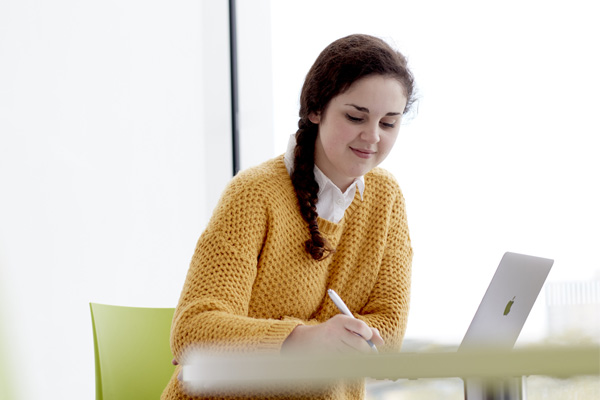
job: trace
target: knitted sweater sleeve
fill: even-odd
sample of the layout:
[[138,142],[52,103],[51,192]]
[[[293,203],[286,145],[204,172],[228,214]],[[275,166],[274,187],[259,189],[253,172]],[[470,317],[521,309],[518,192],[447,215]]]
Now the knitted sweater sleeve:
[[174,356],[179,360],[190,346],[213,351],[279,351],[282,343],[299,322],[291,320],[280,320],[252,318],[248,316],[248,308],[254,281],[257,271],[257,263],[268,227],[269,214],[264,194],[249,185],[237,175],[226,189],[206,229],[199,239],[174,316],[171,333],[171,345]]
[[377,280],[370,294],[368,302],[362,309],[357,317],[364,321],[370,326],[378,329],[385,342],[384,350],[391,351],[399,351],[402,343],[407,323],[410,297],[410,282],[411,276],[412,250],[405,210],[404,199],[399,189],[389,216],[389,222],[385,248]]

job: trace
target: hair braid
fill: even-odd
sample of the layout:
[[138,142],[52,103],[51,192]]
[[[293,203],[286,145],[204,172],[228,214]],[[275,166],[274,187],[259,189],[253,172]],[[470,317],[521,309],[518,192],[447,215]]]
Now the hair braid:
[[321,233],[318,228],[316,204],[318,200],[318,195],[319,187],[314,176],[314,155],[315,143],[318,127],[310,123],[305,124],[300,120],[299,125],[299,129],[296,134],[296,140],[297,142],[294,153],[294,169],[291,177],[296,193],[300,208],[301,215],[308,224],[311,238],[305,242],[306,251],[316,260],[320,260],[324,259],[336,251],[330,245],[327,240]]

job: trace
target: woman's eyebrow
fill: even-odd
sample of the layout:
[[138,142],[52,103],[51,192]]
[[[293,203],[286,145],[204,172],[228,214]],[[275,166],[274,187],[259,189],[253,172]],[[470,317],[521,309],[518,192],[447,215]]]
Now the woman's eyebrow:
[[[368,108],[360,106],[350,103],[346,104],[345,105],[353,107],[357,110],[361,112],[365,112],[368,113],[370,112]],[[389,112],[385,115],[388,116],[392,116],[401,115],[401,113],[399,112]]]

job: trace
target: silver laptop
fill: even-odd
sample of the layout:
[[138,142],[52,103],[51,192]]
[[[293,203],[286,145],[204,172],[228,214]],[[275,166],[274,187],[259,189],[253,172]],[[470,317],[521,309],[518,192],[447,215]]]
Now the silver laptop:
[[[553,264],[553,260],[508,252],[503,257],[463,339],[458,351],[471,351],[483,348],[506,350],[512,349],[539,294]],[[523,377],[490,382],[479,378],[463,378],[465,400],[506,399],[523,399],[527,397]]]
[[553,260],[508,252],[503,257],[464,337],[458,351],[481,348],[512,349],[535,302],[553,264]]

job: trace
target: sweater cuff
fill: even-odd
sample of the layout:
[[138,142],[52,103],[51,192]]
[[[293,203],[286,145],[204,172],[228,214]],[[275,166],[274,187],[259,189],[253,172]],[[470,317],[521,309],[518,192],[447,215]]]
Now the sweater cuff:
[[303,324],[300,320],[291,319],[289,320],[279,320],[273,322],[267,331],[264,337],[259,344],[259,349],[262,350],[279,352],[283,343],[296,326]]

